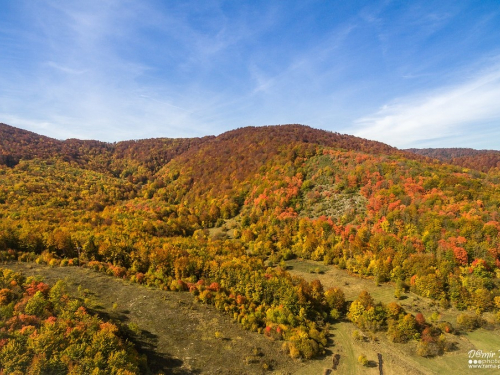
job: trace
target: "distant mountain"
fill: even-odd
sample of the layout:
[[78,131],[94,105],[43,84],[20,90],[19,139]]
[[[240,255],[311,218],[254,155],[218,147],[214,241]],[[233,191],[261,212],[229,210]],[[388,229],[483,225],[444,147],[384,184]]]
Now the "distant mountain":
[[124,163],[119,161],[131,161],[146,168],[147,172],[154,172],[173,158],[189,149],[202,143],[214,137],[182,139],[157,138],[153,139],[134,140],[115,143],[109,143],[93,140],[80,140],[76,139],[58,140],[0,123],[0,164],[13,166],[23,159],[29,160],[34,158],[45,159],[59,157],[64,160],[88,167],[93,170],[113,172],[115,174],[119,174],[123,171]]
[[492,150],[477,150],[469,148],[430,148],[420,149],[412,148],[404,150],[406,151],[431,158],[440,160],[444,162],[460,166],[467,168],[474,169],[486,172],[494,168],[500,168],[500,151]]
[[[255,160],[260,160],[260,156],[264,155],[266,159],[277,153],[279,149],[297,143],[326,146],[375,154],[400,154],[404,152],[383,143],[299,125],[264,126],[260,127],[247,127],[229,131],[218,136],[208,136],[200,138],[158,138],[126,141],[115,143],[109,143],[93,140],[80,140],[76,139],[60,140],[48,137],[0,123],[0,164],[14,166],[22,159],[40,158],[45,159],[56,157],[101,171],[107,170],[116,174],[123,172],[123,160],[131,161],[145,168],[152,174],[176,157],[186,153],[181,160],[186,161],[196,156],[201,163],[205,160],[220,156],[221,160],[226,159],[228,154],[249,155],[253,150],[259,154]],[[97,157],[98,163],[94,162]]]

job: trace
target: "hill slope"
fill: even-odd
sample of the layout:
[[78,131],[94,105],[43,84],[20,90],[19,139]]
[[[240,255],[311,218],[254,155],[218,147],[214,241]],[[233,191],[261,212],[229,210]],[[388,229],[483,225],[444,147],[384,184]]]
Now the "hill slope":
[[0,163],[11,167],[16,165],[21,160],[58,158],[85,168],[103,172],[109,172],[117,176],[132,167],[136,170],[141,166],[147,174],[155,172],[163,165],[192,147],[194,147],[214,137],[182,139],[159,138],[127,141],[115,143],[108,143],[92,140],[67,139],[63,141],[39,135],[32,132],[16,128],[0,123]]
[[425,156],[430,158],[437,159],[452,164],[467,168],[479,170],[483,172],[487,172],[494,168],[500,168],[500,151],[492,150],[478,150],[467,148],[440,148],[414,149],[415,148],[404,150],[406,151]]
[[[386,330],[393,341],[404,342],[426,332],[424,353],[443,351],[444,343],[437,339],[444,329],[419,323],[400,306],[382,307],[364,295],[349,308],[340,289],[324,290],[321,283],[293,277],[283,270],[286,259],[299,258],[321,261],[381,283],[393,282],[398,292],[409,289],[423,297],[433,299],[442,306],[488,314],[499,313],[500,242],[500,176],[494,169],[486,174],[440,163],[380,143],[296,125],[239,128],[216,137],[177,140],[163,139],[123,142],[116,144],[77,140],[59,141],[2,126],[9,138],[3,138],[2,155],[17,156],[17,162],[0,164],[0,260],[21,259],[56,265],[71,261],[133,281],[172,290],[190,290],[200,302],[213,304],[233,317],[247,329],[285,340],[284,349],[293,357],[309,358],[325,350],[327,322],[345,316],[364,330]],[[218,227],[217,235],[211,237],[209,228]],[[409,323],[411,333],[401,332]]]

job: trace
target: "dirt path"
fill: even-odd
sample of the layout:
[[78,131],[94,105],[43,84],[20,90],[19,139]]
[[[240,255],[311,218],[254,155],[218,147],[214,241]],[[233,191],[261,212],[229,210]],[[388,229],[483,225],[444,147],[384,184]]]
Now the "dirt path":
[[[397,344],[390,342],[383,332],[377,332],[378,342],[366,342],[355,341],[352,337],[352,332],[357,328],[349,323],[342,322],[334,325],[331,333],[335,345],[332,350],[339,353],[341,357],[337,371],[331,374],[379,374],[378,367],[365,368],[360,365],[357,360],[360,354],[366,355],[368,359],[377,362],[377,354],[382,353],[384,375],[454,374],[495,373],[500,374],[500,369],[488,370],[490,369],[468,370],[468,351],[472,349],[489,350],[496,352],[500,347],[500,336],[497,332],[481,329],[471,333],[458,336],[447,335],[447,339],[458,344],[457,350],[434,358],[425,358],[415,355],[415,343]],[[291,274],[299,276],[309,281],[319,279],[325,288],[334,287],[340,287],[344,292],[348,300],[354,300],[363,289],[369,291],[376,301],[381,301],[385,303],[396,301],[402,305],[406,311],[413,313],[422,312],[428,319],[433,312],[438,312],[441,319],[455,323],[456,317],[460,312],[455,309],[442,310],[429,299],[423,298],[409,292],[404,295],[404,299],[398,301],[394,297],[394,287],[388,283],[377,286],[372,279],[364,279],[350,274],[345,270],[341,270],[333,266],[326,266],[319,262],[295,259],[287,262],[288,270]],[[321,366],[310,362],[311,373],[308,367],[299,370],[301,374],[317,373]],[[323,367],[330,367],[326,360]]]
[[[383,354],[383,367],[384,375],[419,375],[434,374],[426,370],[412,359],[407,352],[407,348],[403,349],[395,345],[389,343],[383,338],[377,342],[365,342],[355,341],[352,337],[352,331],[356,329],[352,324],[345,322],[334,324],[334,326],[331,332],[333,338],[334,344],[330,349],[333,354],[322,360],[312,361],[299,370],[294,374],[299,375],[322,374],[324,369],[331,369],[333,361],[332,355],[338,355],[339,360],[336,370],[331,370],[331,375],[339,374],[360,375],[379,375],[377,353]],[[363,354],[369,359],[369,367],[364,367],[358,361],[358,357]]]
[[1,266],[22,272],[26,276],[42,276],[46,282],[52,283],[59,279],[65,280],[72,295],[77,296],[83,291],[97,303],[96,310],[125,324],[135,323],[139,328],[138,341],[142,351],[148,355],[148,363],[154,373],[177,374],[254,374],[268,373],[271,369],[277,374],[290,374],[303,367],[304,363],[294,361],[280,351],[281,343],[271,341],[262,335],[246,331],[233,321],[210,306],[195,303],[189,293],[168,292],[146,287],[115,278],[87,269],[72,267],[57,267],[53,268],[35,264],[13,263]]

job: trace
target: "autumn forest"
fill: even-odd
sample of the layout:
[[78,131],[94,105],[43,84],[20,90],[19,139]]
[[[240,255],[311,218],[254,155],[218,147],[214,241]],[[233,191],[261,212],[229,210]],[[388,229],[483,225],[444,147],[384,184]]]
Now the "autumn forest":
[[[379,335],[395,345],[408,344],[421,359],[445,356],[457,349],[456,335],[488,327],[494,331],[500,323],[500,152],[462,149],[399,150],[382,143],[298,125],[241,128],[216,136],[180,139],[157,138],[113,143],[72,139],[60,141],[0,123],[0,281],[0,373],[148,374],[148,358],[128,340],[126,332],[64,289],[63,280],[51,284],[9,269],[10,264],[22,262],[58,269],[65,267],[84,268],[159,290],[190,294],[194,302],[210,306],[245,329],[279,344],[283,355],[301,362],[324,356],[335,341],[330,330],[342,321],[352,325],[359,336]],[[317,278],[304,279],[289,267],[290,260],[334,268],[348,275],[393,289],[390,302],[379,301],[365,289],[355,298],[348,298],[341,283],[327,287]],[[456,311],[456,320],[432,319],[403,305],[408,295],[415,295],[441,311]]]

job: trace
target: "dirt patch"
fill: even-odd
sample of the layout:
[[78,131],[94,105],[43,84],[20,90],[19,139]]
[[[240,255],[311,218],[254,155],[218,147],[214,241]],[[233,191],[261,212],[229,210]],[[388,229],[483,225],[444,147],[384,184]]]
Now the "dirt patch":
[[74,267],[57,267],[53,268],[36,264],[12,263],[2,267],[22,272],[26,276],[41,276],[47,283],[53,283],[59,279],[65,280],[70,293],[77,297],[86,298],[93,302],[95,311],[125,325],[135,328],[136,333],[135,337],[140,351],[147,354],[149,366],[154,373],[175,374],[259,374],[265,373],[290,374],[303,367],[305,363],[292,360],[281,351],[281,342],[271,341],[262,335],[244,330],[227,316],[212,307],[194,302],[192,295],[186,292],[169,292],[143,286],[87,269]]

